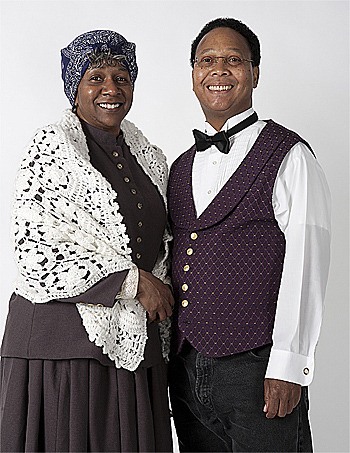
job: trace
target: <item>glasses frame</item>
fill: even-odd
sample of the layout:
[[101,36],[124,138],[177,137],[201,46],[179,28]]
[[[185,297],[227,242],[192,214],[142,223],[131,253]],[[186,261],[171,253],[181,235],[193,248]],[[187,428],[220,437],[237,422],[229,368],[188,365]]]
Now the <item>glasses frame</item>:
[[[208,55],[203,57],[202,57],[200,61],[198,57],[197,56],[194,60],[194,64],[201,68],[202,69],[210,69],[217,65],[219,59],[223,59],[226,65],[233,68],[237,67],[243,63],[245,61],[249,62],[254,63],[254,61],[250,59],[243,58],[235,56],[236,55],[222,56],[214,56]],[[209,66],[202,65],[200,64],[203,60],[205,58],[212,58],[214,61],[213,65]],[[236,58],[240,60],[237,64],[233,65],[227,61],[232,57]]]

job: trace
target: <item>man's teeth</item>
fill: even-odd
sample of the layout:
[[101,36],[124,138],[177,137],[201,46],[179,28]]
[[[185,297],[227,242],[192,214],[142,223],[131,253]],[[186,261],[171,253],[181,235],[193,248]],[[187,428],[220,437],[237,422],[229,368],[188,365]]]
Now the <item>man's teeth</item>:
[[103,108],[108,109],[110,110],[119,108],[122,104],[120,103],[116,103],[112,104],[108,103],[100,103],[99,106]]
[[223,86],[219,85],[221,86],[216,85],[212,85],[208,87],[210,89],[208,90],[215,91],[228,91],[234,86],[230,85]]

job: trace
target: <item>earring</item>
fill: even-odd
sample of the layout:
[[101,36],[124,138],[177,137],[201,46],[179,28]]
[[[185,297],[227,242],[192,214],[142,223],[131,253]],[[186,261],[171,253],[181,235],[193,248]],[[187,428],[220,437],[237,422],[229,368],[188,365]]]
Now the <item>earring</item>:
[[73,105],[72,110],[73,113],[76,113],[77,111],[77,105]]

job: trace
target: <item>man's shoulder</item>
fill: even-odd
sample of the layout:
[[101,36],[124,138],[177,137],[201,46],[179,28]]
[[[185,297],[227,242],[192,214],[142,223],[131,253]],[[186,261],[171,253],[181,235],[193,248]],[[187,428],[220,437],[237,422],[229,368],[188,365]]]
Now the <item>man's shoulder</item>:
[[267,119],[269,120],[264,120],[267,124],[264,129],[266,133],[273,135],[277,135],[284,140],[289,139],[296,143],[300,142],[306,145],[312,153],[312,149],[308,142],[303,138],[295,131],[271,119]]
[[286,126],[271,119],[267,119],[269,120],[264,120],[267,124],[265,128],[267,130],[271,131],[273,130],[277,132],[277,131],[281,134],[292,136],[299,138],[302,140],[304,139],[294,130],[290,128],[286,127]]

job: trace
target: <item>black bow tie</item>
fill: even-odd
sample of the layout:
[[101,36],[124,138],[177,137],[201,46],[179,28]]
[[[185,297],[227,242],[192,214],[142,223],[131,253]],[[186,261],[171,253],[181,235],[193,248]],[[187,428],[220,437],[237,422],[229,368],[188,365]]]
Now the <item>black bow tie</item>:
[[241,131],[251,125],[255,123],[258,119],[258,115],[254,112],[253,114],[241,122],[231,128],[227,132],[221,131],[212,136],[208,136],[208,135],[198,130],[194,129],[193,134],[195,139],[197,151],[203,151],[210,147],[211,145],[215,145],[220,151],[226,154],[229,153],[230,148],[230,144],[229,137]]

